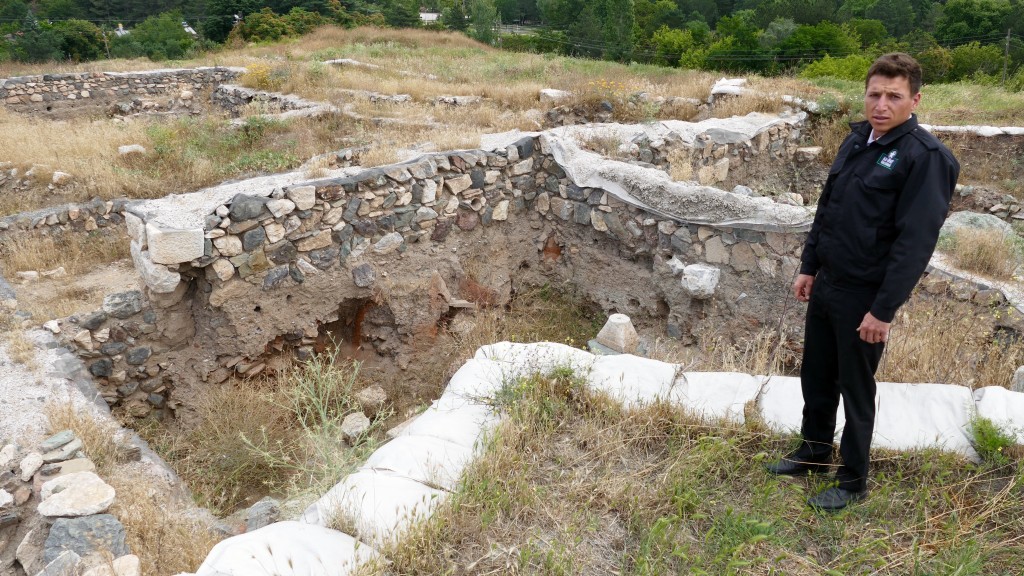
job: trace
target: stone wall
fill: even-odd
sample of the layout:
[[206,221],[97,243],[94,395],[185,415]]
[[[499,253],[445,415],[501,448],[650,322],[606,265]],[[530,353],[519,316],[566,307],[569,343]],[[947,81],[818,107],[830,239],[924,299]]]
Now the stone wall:
[[461,308],[507,302],[513,283],[570,283],[603,308],[641,318],[668,318],[670,334],[689,337],[695,312],[713,305],[717,293],[738,316],[758,316],[757,306],[772,305],[772,288],[783,291],[792,275],[805,228],[770,231],[696,224],[656,215],[598,188],[577,187],[555,160],[542,137],[528,136],[500,149],[451,152],[349,175],[218,198],[206,196],[186,210],[180,199],[129,203],[126,218],[136,266],[147,284],[147,292],[110,295],[102,311],[65,321],[65,338],[87,362],[106,399],[136,416],[173,406],[172,389],[183,380],[219,382],[233,374],[250,378],[265,371],[266,352],[312,346],[323,325],[341,320],[353,302],[384,301],[393,331],[369,342],[381,353],[393,355],[399,343],[406,345]]
[[54,230],[80,232],[87,232],[103,228],[122,225],[124,221],[124,209],[129,200],[122,198],[110,201],[95,200],[88,202],[62,205],[8,216],[0,217],[0,239],[7,234],[35,230]]
[[118,101],[163,96],[181,97],[182,93],[204,90],[238,77],[245,69],[226,67],[202,67],[193,69],[168,69],[139,72],[88,72],[38,75],[13,77],[0,80],[0,99],[8,109],[22,113],[46,114],[74,112],[91,112],[103,109]]
[[[325,103],[306,100],[294,95],[275,92],[266,92],[229,84],[221,84],[212,92],[211,99],[214,103],[237,117],[246,107],[258,106],[260,113],[267,115],[280,115],[285,113],[302,111],[306,114],[316,114],[337,110],[332,106]],[[294,113],[283,117],[295,116]]]

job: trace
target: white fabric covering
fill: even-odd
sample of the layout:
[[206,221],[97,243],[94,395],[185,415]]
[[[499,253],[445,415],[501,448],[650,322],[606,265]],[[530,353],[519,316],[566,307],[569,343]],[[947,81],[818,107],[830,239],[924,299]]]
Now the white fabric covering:
[[476,448],[482,436],[497,424],[498,416],[490,406],[482,404],[464,404],[460,407],[442,408],[436,402],[403,429],[398,436],[432,436],[469,448]]
[[360,470],[384,470],[416,481],[422,484],[451,491],[455,488],[464,470],[474,455],[473,449],[431,436],[401,435],[377,449],[366,461]]
[[301,520],[308,523],[325,526],[341,518],[355,526],[356,535],[362,541],[377,545],[398,537],[414,522],[429,515],[445,496],[445,492],[427,486],[403,476],[380,470],[361,470],[348,476],[308,508],[302,516]]
[[659,399],[667,400],[678,368],[676,365],[631,355],[624,354],[597,357],[593,363],[588,379],[592,389],[601,391],[628,406],[649,404]]
[[974,459],[978,457],[969,440],[969,424],[975,410],[971,389],[962,386],[939,384],[908,384],[880,382],[877,387],[875,429],[871,446],[875,448],[908,449],[936,447],[959,453]]
[[273,523],[258,530],[229,538],[216,545],[196,572],[197,576],[346,576],[355,572],[358,565],[378,556],[374,550],[344,533],[319,526],[292,521]]
[[747,374],[731,372],[689,372],[681,374],[675,383],[670,399],[694,414],[709,419],[724,419],[742,424],[745,420],[744,412],[746,404],[757,399],[761,386],[761,380]]

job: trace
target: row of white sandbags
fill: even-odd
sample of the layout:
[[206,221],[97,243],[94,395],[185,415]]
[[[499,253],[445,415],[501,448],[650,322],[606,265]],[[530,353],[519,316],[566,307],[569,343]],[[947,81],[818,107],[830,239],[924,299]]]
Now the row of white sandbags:
[[[550,343],[526,344],[500,343],[482,347],[453,377],[442,397],[391,441],[376,451],[365,463],[307,509],[297,523],[280,523],[218,543],[196,574],[200,576],[282,574],[348,575],[358,564],[376,556],[373,548],[400,536],[411,524],[428,516],[455,487],[464,470],[481,449],[483,435],[497,424],[499,416],[491,408],[495,392],[517,378],[565,367],[585,376],[590,386],[632,407],[660,400],[671,402],[699,417],[743,423],[745,407],[753,402],[768,426],[783,433],[799,430],[802,404],[799,378],[725,373],[679,372],[679,366],[629,355],[597,356],[565,345]],[[978,458],[970,442],[969,422],[977,414],[1008,428],[1024,423],[1024,395],[996,387],[975,390],[953,385],[879,383],[874,447],[909,449],[934,446]],[[328,556],[310,550],[311,543],[324,543],[335,540]],[[350,536],[326,528],[331,525],[351,527],[364,546]],[[841,434],[844,417],[840,406],[836,438]],[[1024,443],[1024,428],[1017,435]],[[299,555],[308,559],[296,564]]]

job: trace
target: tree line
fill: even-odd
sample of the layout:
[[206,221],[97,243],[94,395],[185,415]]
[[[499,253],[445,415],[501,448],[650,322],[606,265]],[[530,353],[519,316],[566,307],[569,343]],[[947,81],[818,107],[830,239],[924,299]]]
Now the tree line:
[[[0,0],[0,61],[91,60],[112,57],[148,57],[155,60],[184,58],[234,39],[249,42],[271,41],[303,34],[322,24],[436,28],[462,31],[482,41],[508,49],[740,73],[826,75],[859,79],[874,55],[896,50],[909,52],[921,61],[928,83],[968,79],[989,83],[1008,75],[1010,87],[1024,88],[1024,35],[1024,9],[1024,0],[679,0],[23,0]],[[502,34],[500,24],[526,24],[528,34]],[[441,13],[439,21],[424,25],[419,15],[422,10]]]

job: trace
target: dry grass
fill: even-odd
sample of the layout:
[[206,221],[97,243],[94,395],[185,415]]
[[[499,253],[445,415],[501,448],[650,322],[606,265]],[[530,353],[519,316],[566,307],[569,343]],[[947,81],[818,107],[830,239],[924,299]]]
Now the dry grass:
[[747,94],[739,96],[730,96],[716,100],[711,112],[714,118],[728,118],[734,116],[743,116],[751,112],[774,113],[780,112],[786,105],[781,99],[773,95],[759,94]]
[[115,473],[106,479],[116,490],[118,497],[110,510],[125,527],[127,545],[141,560],[141,574],[157,576],[168,576],[196,570],[212,549],[222,538],[201,521],[177,511],[175,505],[166,503],[158,492],[149,487],[153,479],[129,471]]
[[701,422],[664,403],[630,411],[587,389],[570,373],[560,369],[550,376],[524,379],[498,396],[507,416],[482,457],[472,464],[452,497],[400,543],[382,551],[389,560],[388,573],[403,574],[837,574],[1013,574],[1024,557],[1024,521],[1016,511],[1024,489],[1024,470],[1016,460],[999,467],[972,465],[952,455],[935,452],[883,453],[876,458],[869,500],[837,515],[818,515],[805,506],[805,497],[824,486],[821,479],[802,480],[774,477],[761,470],[761,463],[789,443],[751,424],[745,427],[722,422]]
[[23,365],[30,370],[35,371],[40,367],[36,359],[36,345],[32,342],[21,328],[15,326],[13,320],[6,322],[9,326],[5,329],[3,337],[6,348],[6,353],[14,363]]
[[390,414],[382,412],[367,434],[349,447],[339,429],[343,416],[360,409],[350,396],[359,366],[336,361],[336,354],[320,356],[280,376],[259,382],[227,383],[205,390],[202,397],[192,403],[196,412],[191,418],[193,425],[188,429],[166,428],[155,422],[148,423],[139,431],[173,467],[191,489],[198,503],[223,516],[268,494],[302,497],[311,493],[321,493],[364,458],[373,447],[380,422]]
[[980,229],[961,227],[941,242],[940,249],[950,254],[955,265],[962,269],[999,279],[1010,279],[1020,260],[1020,255],[1015,236],[1009,235],[998,229]]
[[667,158],[669,165],[669,174],[673,181],[679,181],[692,182],[696,180],[696,175],[693,168],[694,160],[699,157],[698,152],[685,149],[682,147],[672,147],[668,153]]
[[625,156],[620,148],[624,143],[621,137],[615,131],[594,131],[583,135],[577,135],[578,144],[585,149],[595,152],[605,157],[612,158],[621,158],[628,156],[628,152]]
[[823,148],[818,158],[823,165],[831,165],[835,158],[843,141],[850,134],[849,117],[842,115],[838,115],[827,119],[821,119],[811,126],[807,135],[810,142]]
[[16,271],[49,271],[63,266],[68,274],[75,275],[87,272],[100,265],[129,257],[129,244],[122,230],[115,228],[84,233],[69,232],[44,234],[36,231],[5,235],[0,241],[0,265],[5,276],[12,277]]
[[[0,110],[0,121],[4,124],[6,137],[0,143],[0,157],[23,167],[39,162],[73,175],[73,182],[56,193],[47,190],[44,182],[22,194],[5,194],[0,202],[0,216],[61,203],[84,201],[94,197],[109,199],[118,197],[149,198],[196,190],[231,178],[283,171],[298,167],[304,159],[341,147],[339,134],[346,134],[348,120],[338,116],[275,122],[254,118],[241,128],[232,128],[225,119],[215,116],[202,119],[141,118],[117,124],[106,121],[83,119],[49,122]],[[141,144],[149,151],[144,158],[127,162],[118,156],[118,145]]]
[[896,382],[924,382],[957,384],[972,387],[997,386],[1008,387],[1015,369],[1024,362],[1024,343],[1011,335],[999,337],[995,325],[1003,314],[1020,314],[1015,311],[995,310],[953,300],[930,298],[918,294],[898,312],[877,377],[881,380]]
[[122,452],[117,441],[119,428],[115,422],[97,418],[87,409],[83,409],[68,402],[48,402],[43,409],[52,431],[71,430],[82,442],[86,453],[96,466],[98,475],[106,476],[114,472],[118,461],[118,455]]

